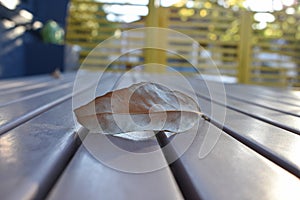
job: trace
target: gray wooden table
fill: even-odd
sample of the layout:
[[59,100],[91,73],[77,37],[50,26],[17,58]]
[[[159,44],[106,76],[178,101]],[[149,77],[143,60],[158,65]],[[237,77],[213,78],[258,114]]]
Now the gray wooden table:
[[[192,129],[184,133],[169,137],[162,132],[155,137],[145,141],[132,141],[117,137],[92,134],[74,122],[72,108],[72,91],[75,74],[65,74],[61,79],[55,79],[49,76],[41,76],[0,81],[0,200],[18,199],[49,199],[53,200],[68,199],[255,199],[300,199],[300,92],[263,87],[232,84],[225,86],[227,98],[225,103],[221,91],[216,91],[213,99],[204,81],[196,77],[189,77],[190,83],[193,87],[202,110],[207,117],[199,122],[200,129]],[[155,152],[155,156],[149,156],[148,160],[127,160],[132,166],[148,169],[142,173],[136,173],[112,167],[114,163],[118,163],[128,152],[137,157]],[[206,140],[207,135],[218,135],[217,140],[210,152],[203,158],[199,158],[199,150]],[[109,91],[113,82],[119,75],[109,73],[99,88]],[[125,152],[116,154],[100,143],[107,140]],[[217,110],[226,110],[225,121],[220,121],[218,114],[212,115],[212,106]],[[183,154],[179,155],[181,144],[192,138],[192,142]],[[90,152],[100,148],[106,163]],[[164,166],[151,171],[146,167],[160,162]],[[169,159],[180,157],[173,162]],[[127,83],[135,82],[134,78]]]

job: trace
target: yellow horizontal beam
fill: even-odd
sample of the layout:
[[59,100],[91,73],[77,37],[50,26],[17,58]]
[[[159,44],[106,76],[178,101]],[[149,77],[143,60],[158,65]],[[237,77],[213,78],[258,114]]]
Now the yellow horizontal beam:
[[176,30],[175,26],[176,27],[178,27],[178,29],[185,28],[193,29],[198,28],[207,28],[208,30],[208,26],[213,22],[215,27],[221,28],[225,30],[228,28],[228,24],[220,23],[215,22],[217,21],[198,22],[188,22],[180,21],[170,20],[169,24],[170,24],[169,28],[170,27]]
[[76,14],[81,15],[82,13],[87,14],[89,14],[94,16],[96,15],[101,16],[105,16],[108,14],[106,13],[105,12],[101,10],[95,11],[88,10],[84,11],[70,10],[69,11],[69,17],[73,18],[75,14],[76,16]]
[[[107,65],[107,60],[101,59],[86,59],[86,60],[83,58],[79,60],[79,62],[84,64],[85,65]],[[137,62],[121,61],[118,60],[113,62],[112,61],[111,65],[122,65],[130,63],[130,64],[135,65],[142,65],[145,63],[143,62]]]
[[[212,6],[210,9],[206,8],[206,10],[211,11],[209,10],[213,11],[217,11],[221,14],[231,14],[235,13],[233,11],[229,9],[225,9],[221,7],[217,6]],[[188,8],[185,5],[181,7],[179,7],[171,6],[170,9],[171,12],[177,11],[182,8]],[[197,10],[200,8],[194,8],[193,9]],[[200,10],[202,9],[201,7]]]
[[[181,63],[167,62],[167,65],[173,67],[194,67],[189,63],[187,62]],[[217,69],[226,70],[237,70],[237,66],[235,65],[228,65],[224,64],[224,65],[217,66]],[[195,67],[203,69],[209,69],[207,68],[216,69],[215,66],[206,64],[202,64],[200,63],[195,66]]]
[[68,24],[71,25],[77,25],[77,23],[81,23],[85,25],[86,22],[90,21],[100,23],[100,27],[101,25],[102,24],[108,24],[106,25],[114,24],[114,22],[109,22],[107,19],[103,18],[86,19],[80,19],[68,18],[67,21]]
[[105,3],[103,2],[92,1],[80,0],[71,0],[71,3],[75,5],[78,4],[84,4],[99,5],[105,5],[103,4],[110,5],[133,5],[138,6],[142,6],[144,5],[136,4],[122,3],[106,2]]
[[275,79],[279,81],[282,80],[284,80],[288,77],[284,74],[250,74],[250,77],[253,78],[268,79]]
[[267,42],[260,42],[262,41],[258,42],[260,43],[254,44],[254,46],[264,48],[273,48],[284,49],[282,48],[293,50],[300,50],[300,46],[299,45],[294,43],[295,44],[278,44]]
[[176,60],[182,60],[186,59],[191,60],[198,60],[199,62],[202,61],[206,61],[223,62],[229,62],[236,63],[238,62],[236,58],[237,57],[226,56],[222,56],[218,54],[212,54],[211,57],[207,57],[197,56],[195,57],[189,54],[186,55],[182,54],[177,54],[179,55],[173,54],[168,54],[168,58]]
[[[198,12],[201,10],[197,10],[199,11],[196,11],[194,15],[189,17],[186,17],[190,20],[205,20],[209,19],[220,22],[226,23],[228,24],[233,21],[237,19],[236,18],[232,16],[227,16],[222,18],[218,17],[218,18],[208,14],[206,17],[201,17]],[[172,18],[174,18],[171,20],[175,20],[173,19],[176,18],[177,18],[179,21],[181,17],[178,13],[179,9],[177,12],[173,12],[168,16]]]
[[283,72],[287,71],[287,69],[282,67],[272,68],[273,67],[261,66],[251,66],[251,68],[249,69],[254,70],[268,71],[279,72]]
[[[273,42],[274,40],[275,39],[271,37],[267,37],[258,32],[259,33],[256,33],[255,36],[256,40],[257,38],[259,42],[264,41],[268,41]],[[282,38],[284,38],[286,41],[291,42],[295,42],[296,38],[295,39],[295,35],[297,32],[296,30],[296,32],[291,34],[289,35],[284,35],[276,39],[278,39],[278,40]],[[260,34],[258,35],[256,35],[256,34]]]
[[274,51],[276,50],[266,49],[262,50],[258,49],[253,49],[252,52],[257,54],[266,53],[275,53],[279,55],[281,54],[282,55],[286,55],[295,57],[299,57],[299,53],[297,52],[293,52],[278,50]]
[[[114,24],[114,27],[110,26],[106,26],[100,25],[100,28],[99,26],[98,30],[107,32],[110,31],[114,31],[119,28],[120,30],[123,30],[123,27],[120,28],[118,26],[120,25]],[[68,24],[67,27],[67,34],[68,32],[77,31],[86,31],[82,29],[82,25],[74,25]],[[94,30],[94,28],[85,28],[88,30]],[[107,25],[109,25],[108,23]]]

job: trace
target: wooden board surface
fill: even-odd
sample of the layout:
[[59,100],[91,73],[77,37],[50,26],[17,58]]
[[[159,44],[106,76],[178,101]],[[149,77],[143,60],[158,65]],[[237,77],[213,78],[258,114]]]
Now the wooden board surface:
[[[297,107],[291,106],[281,105],[277,107],[279,109],[277,112],[276,110],[261,106],[250,103],[253,99],[253,102],[260,101],[258,98],[254,98],[248,97],[247,100],[248,102],[243,101],[224,96],[224,95],[231,95],[231,90],[221,91],[214,91],[215,96],[211,99],[209,92],[204,84],[201,84],[201,81],[197,80],[192,80],[194,85],[197,86],[195,90],[198,90],[198,96],[203,98],[210,99],[215,103],[226,107],[250,116],[257,119],[264,121],[270,124],[284,129],[299,135],[300,133],[300,118],[296,116],[299,109]],[[287,108],[287,112],[284,113],[280,111],[281,108],[282,111]],[[294,115],[290,114],[295,110]],[[224,97],[226,98],[226,102],[224,102]],[[290,94],[287,91],[286,94]],[[272,90],[268,91],[271,92]]]
[[[299,157],[297,155],[300,138],[297,134],[284,130],[273,125],[225,107],[225,105],[231,105],[229,100],[221,105],[213,105],[208,100],[211,98],[208,89],[198,81],[191,81],[198,96],[200,105],[203,111],[207,116],[211,116],[211,112],[212,106],[215,112],[221,111],[226,112],[225,120],[219,128],[225,128],[225,132],[221,134],[218,144],[225,136],[226,143],[220,146],[218,158],[213,159],[213,164],[196,163],[197,157],[202,143],[210,143],[203,138],[198,140],[195,140],[191,148],[198,145],[197,149],[193,150],[190,154],[189,150],[182,156],[187,159],[178,162],[183,163],[184,167],[175,165],[175,169],[179,171],[172,172],[176,175],[181,169],[186,167],[189,172],[191,167],[195,170],[192,172],[183,173],[183,177],[195,177],[191,184],[187,183],[180,185],[185,179],[179,177],[180,181],[177,181],[184,193],[185,191],[192,192],[188,188],[195,186],[196,194],[205,199],[220,199],[223,194],[228,199],[238,199],[242,196],[252,197],[253,199],[257,198],[261,195],[287,195],[291,192],[297,194],[295,188],[299,187],[299,182],[296,176],[299,176]],[[264,189],[255,182],[251,183],[252,180],[246,176],[251,175],[252,179],[260,180],[265,177],[257,171],[267,171],[266,174],[277,174],[277,178],[281,179],[282,177],[289,176],[293,181],[292,191],[281,190],[276,194],[266,188]],[[226,174],[218,173],[215,180],[211,180],[214,186],[210,188],[204,181],[202,182],[204,174],[211,174],[210,170],[214,171],[214,167],[216,171],[226,171]],[[245,159],[245,163],[235,162],[232,154],[226,154],[226,149],[231,152],[235,149],[239,149],[241,158]],[[188,94],[191,92],[183,86],[179,86],[181,82],[172,77],[169,81],[163,80],[172,86],[176,85]],[[252,188],[255,192],[250,195],[248,187],[244,192],[242,187],[238,194],[232,192],[238,187],[240,182]],[[227,160],[227,156],[229,156],[228,160],[232,160],[234,162],[228,163],[228,169],[222,170],[224,160]],[[237,179],[236,184],[226,185],[224,180],[228,180]],[[242,102],[235,104],[231,102],[233,106],[241,105],[241,109],[247,108],[248,105]],[[143,75],[140,79],[149,80],[154,80],[152,76]],[[219,129],[214,127],[212,132],[208,133],[216,136]],[[221,96],[214,92],[214,100],[222,100]],[[268,116],[272,116],[264,110],[261,114]],[[272,172],[275,165],[280,172]],[[205,133],[206,129],[201,126],[201,134]],[[218,115],[214,115],[213,120],[219,120]],[[215,187],[224,191],[214,192]],[[236,135],[234,140],[231,136],[234,132]],[[255,166],[262,166],[262,169],[255,168]],[[239,175],[233,173],[239,173],[238,167],[241,167]],[[287,118],[291,116],[281,114]],[[199,167],[204,165],[208,168]],[[194,162],[186,161],[190,159]],[[263,162],[268,161],[267,165]],[[175,151],[179,150],[174,147]],[[198,172],[201,176],[196,175]],[[247,162],[248,158],[251,162]],[[272,166],[270,170],[269,164]],[[235,177],[230,179],[227,177]],[[269,182],[276,181],[275,179]],[[190,186],[185,188],[185,185]],[[253,106],[256,109],[260,109]]]
[[[99,134],[89,134],[85,139],[83,144],[74,157],[72,161],[50,194],[49,199],[83,199],[87,198],[92,199],[156,199],[182,199],[181,193],[168,166],[157,142],[155,138],[151,140],[137,142],[130,140],[109,136],[108,137],[114,144],[126,150],[120,154],[113,151],[109,151],[108,148],[102,149],[103,144],[101,143],[107,136]],[[104,78],[100,83],[101,87],[97,88],[96,95],[101,95],[113,89],[126,87],[134,83],[134,76],[126,74],[111,74]],[[115,169],[104,162],[111,162],[122,157],[125,165],[136,165],[142,167],[135,170]],[[130,154],[135,154],[142,153],[146,154],[154,151],[159,151],[156,156],[146,159],[139,159],[131,160]],[[105,161],[96,159],[90,151],[99,148],[99,151],[105,151]],[[150,163],[164,163],[165,167],[159,170],[152,169]],[[128,156],[128,161],[125,157]]]
[[0,107],[0,113],[2,113],[1,118],[0,135],[11,129],[39,114],[44,111],[49,109],[55,105],[61,103],[61,102],[71,98],[72,91],[72,87],[64,89],[54,92],[40,96],[29,99],[19,102],[14,103],[4,107]]
[[289,115],[300,117],[300,106],[288,104],[280,102],[273,100],[265,99],[257,97],[243,89],[235,89],[230,86],[226,88],[227,93],[227,97],[231,99],[236,100],[247,103],[248,104],[255,105],[259,107],[265,108],[283,113]]
[[52,76],[48,75],[38,76],[36,77],[20,78],[6,81],[4,80],[0,82],[0,91],[1,91],[0,95],[3,96],[9,94],[26,91],[31,91],[36,89],[40,89],[44,87],[57,85],[59,83],[66,82],[74,79],[75,74],[73,73],[68,73],[70,74],[63,75],[59,78],[55,78]]
[[[246,199],[298,199],[300,192],[300,182],[298,178],[288,172],[264,157],[260,155],[227,134],[223,132],[212,150],[206,157],[200,159],[199,153],[204,140],[206,136],[214,136],[219,129],[207,122],[203,121],[193,143],[180,159],[174,163],[175,167],[174,171],[179,183],[183,188],[190,183],[195,187],[185,195],[193,194],[196,196],[187,196],[191,199]],[[188,135],[193,133],[186,132],[177,136],[184,140]],[[175,150],[179,147],[172,142],[172,146]],[[184,176],[180,176],[181,172]]]
[[[226,109],[226,118],[224,122],[221,121],[217,118],[211,118],[217,123],[225,129],[232,135],[247,145],[267,158],[271,160],[289,171],[299,177],[300,177],[300,161],[298,155],[300,143],[300,136],[283,129],[277,127],[244,114],[230,109]],[[200,99],[201,105],[204,105],[203,110],[203,112],[209,114],[209,112],[205,106],[211,106],[213,105],[216,110],[222,110],[221,106],[217,104],[214,104],[204,99]]]
[[277,109],[281,109],[282,107],[280,106],[287,106],[285,105],[293,106],[295,110],[296,109],[300,107],[300,93],[296,91],[293,92],[289,91],[283,89],[280,91],[275,92],[270,89],[269,90],[255,86],[249,87],[245,86],[244,89],[242,86],[244,85],[228,84],[230,85],[226,85],[227,90],[231,91],[232,94],[239,97],[240,98],[244,97],[244,93],[246,96],[250,96],[250,98],[255,98],[257,99],[270,101],[274,102],[278,105]]
[[[167,165],[162,169],[152,171],[150,167],[148,172],[140,173],[137,170],[136,173],[119,171],[109,166],[102,160],[98,160],[89,153],[89,148],[98,148],[101,143],[99,140],[103,140],[104,135],[89,134],[85,140],[85,145],[80,148],[54,188],[49,196],[48,200],[73,199],[138,199],[182,199],[182,196],[173,176]],[[159,146],[155,139],[142,142],[136,142],[120,138],[110,137],[110,139],[115,141],[119,147],[123,147],[125,150],[130,151],[135,154],[145,153],[159,150]],[[127,164],[141,165],[141,166],[150,164],[141,159],[136,159],[131,161],[127,151],[121,154],[117,154],[113,151],[105,151],[105,161],[112,161],[121,157],[124,159],[128,158]],[[166,162],[162,152],[160,154],[148,160],[148,162],[154,163],[157,162]]]
[[[300,130],[299,121],[297,117],[285,114],[255,105],[248,104],[244,102],[227,98],[227,102],[222,102],[224,97],[219,93],[212,98],[208,92],[207,88],[203,87],[198,84],[195,88],[196,94],[198,92],[199,102],[207,116],[212,116],[211,109],[213,106],[216,111],[225,112],[225,121],[222,121],[222,113],[215,112],[215,116],[210,118],[213,120],[230,134],[253,149],[261,154],[297,176],[300,177],[300,164],[298,156],[300,140],[300,136],[294,132],[288,131],[290,130],[284,127],[290,127],[292,126]],[[265,118],[270,119],[277,122],[280,127],[276,126],[272,123],[264,121]],[[232,94],[227,89],[225,94]]]
[[[124,154],[117,154],[108,148],[101,149],[109,164],[126,157],[128,152],[137,155],[157,151],[157,156],[144,160],[123,162],[124,166],[149,167],[154,163],[160,162],[166,164],[164,168],[146,173],[131,173],[115,169],[95,156],[91,150],[99,148],[104,135],[87,134],[82,132],[83,145],[75,132],[79,130],[79,125],[74,124],[71,99],[75,74],[71,74],[60,80],[55,80],[47,76],[34,78],[0,81],[0,151],[0,179],[0,193],[1,199],[41,199],[46,197],[50,199],[176,199],[239,199],[243,198],[254,199],[296,199],[300,194],[300,163],[298,157],[300,145],[298,107],[299,96],[297,92],[285,91],[271,88],[235,85],[225,85],[227,97],[225,102],[221,91],[214,91],[212,96],[205,83],[195,78],[188,78],[193,87],[202,110],[211,121],[200,119],[200,130],[191,130],[170,138],[160,137],[141,142],[137,142],[111,136],[107,137],[112,143],[122,149]],[[126,87],[134,83],[147,80],[157,80],[154,75],[138,74],[105,73],[95,91],[96,95],[101,95],[113,89]],[[101,74],[97,72],[82,72],[75,83],[79,85],[76,97],[80,104],[87,103],[79,99],[88,94],[88,90],[84,90],[85,85],[88,89]],[[172,87],[176,85],[187,94],[191,92],[175,78],[159,76]],[[192,141],[182,156],[168,167],[166,162],[181,151],[186,141]],[[168,150],[162,146],[170,141],[173,141]],[[222,111],[227,112],[222,122]],[[203,157],[203,150],[208,154]]]
[[80,127],[75,127],[71,110],[71,102],[70,100],[62,104],[21,125],[14,129],[0,136],[0,175],[1,179],[0,184],[0,193],[1,199],[40,199],[45,197],[45,196],[67,164],[76,149],[76,136],[75,132]]

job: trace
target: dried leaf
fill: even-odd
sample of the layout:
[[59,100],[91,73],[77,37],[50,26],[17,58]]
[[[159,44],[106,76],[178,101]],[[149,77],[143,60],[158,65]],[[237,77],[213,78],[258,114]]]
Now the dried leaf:
[[159,84],[147,82],[143,82],[138,84],[134,84],[127,88],[116,90],[99,97],[87,104],[74,110],[79,123],[81,124],[92,132],[98,132],[106,134],[117,134],[142,131],[165,131],[177,133],[186,131],[194,126],[199,120],[201,113],[197,103],[190,97],[178,91],[172,91],[165,87]]

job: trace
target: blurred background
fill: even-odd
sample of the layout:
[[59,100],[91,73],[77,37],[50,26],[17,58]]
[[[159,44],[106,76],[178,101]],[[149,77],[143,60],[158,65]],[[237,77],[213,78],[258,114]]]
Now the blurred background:
[[[211,58],[218,67],[224,81],[234,83],[239,83],[298,88],[300,84],[300,21],[300,6],[297,0],[157,0],[0,0],[0,78],[6,78],[50,73],[57,69],[61,71],[74,71],[82,64],[91,71],[107,67],[105,61],[113,56],[121,53],[123,55],[108,66],[111,71],[125,71],[148,62],[155,62],[169,66],[183,73],[191,74],[195,72],[192,63],[206,78],[212,78],[217,75],[212,68]],[[142,33],[132,35],[122,31],[144,27],[156,27],[169,28],[185,34],[191,37],[206,50],[196,48],[177,37],[167,37],[163,35],[149,36]],[[175,52],[157,52],[149,50],[137,50],[123,54],[135,44],[148,42],[156,40],[165,43],[166,47]],[[118,43],[105,47],[105,52],[95,52],[84,62],[85,58],[95,46],[111,36],[119,38]],[[184,55],[189,61],[185,59],[180,55]]]
[[[62,41],[60,42],[53,40],[53,42],[44,41],[42,37],[42,28],[48,28],[44,26],[50,23],[50,19],[64,28],[66,24],[66,17],[68,0],[4,0],[0,0],[0,77],[2,78],[15,77],[38,74],[47,73],[52,71],[56,68],[63,69],[64,46]],[[60,29],[61,35],[63,36],[62,29]]]

